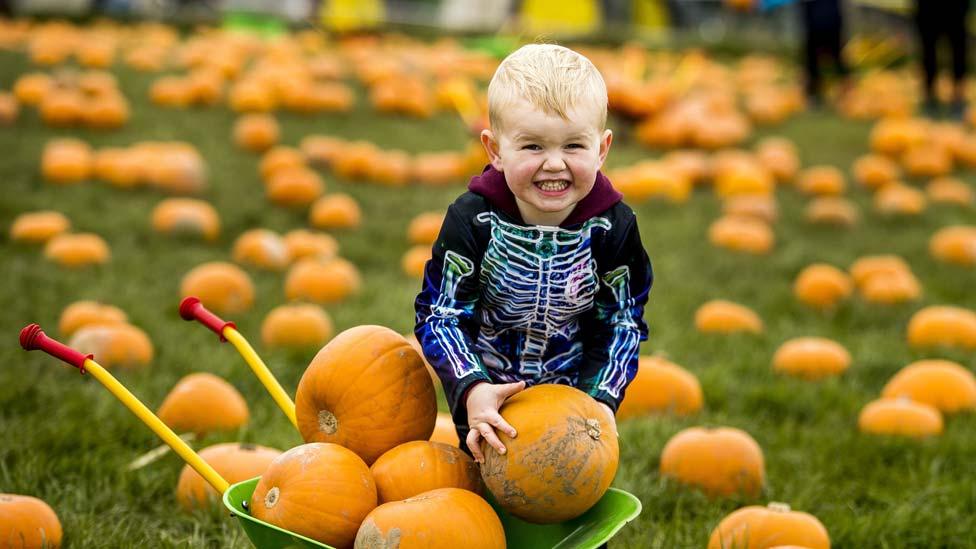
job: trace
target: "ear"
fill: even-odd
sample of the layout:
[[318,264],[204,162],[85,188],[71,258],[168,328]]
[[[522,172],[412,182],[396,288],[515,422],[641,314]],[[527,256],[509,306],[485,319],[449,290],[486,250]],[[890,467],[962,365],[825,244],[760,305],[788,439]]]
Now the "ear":
[[613,134],[611,130],[607,129],[604,132],[599,145],[599,162],[598,169],[603,165],[609,152],[613,138]]
[[503,171],[499,150],[499,145],[490,129],[483,129],[480,135],[480,141],[488,156],[490,164],[498,171]]

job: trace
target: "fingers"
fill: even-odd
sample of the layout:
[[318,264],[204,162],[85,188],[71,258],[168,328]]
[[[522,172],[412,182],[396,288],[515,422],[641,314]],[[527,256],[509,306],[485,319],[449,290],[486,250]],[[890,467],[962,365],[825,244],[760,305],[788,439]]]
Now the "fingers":
[[472,427],[469,432],[466,438],[466,443],[476,463],[484,463],[484,457],[481,451],[478,441],[480,437],[480,432],[476,429]]
[[480,422],[471,428],[466,438],[466,442],[476,462],[480,463],[484,463],[484,456],[478,443],[478,439],[482,438],[500,454],[505,454],[506,448],[499,439],[490,425],[484,422]]
[[496,413],[488,418],[487,420],[490,425],[508,435],[509,437],[514,438],[517,436],[517,432],[503,417]]
[[478,430],[487,443],[496,450],[500,454],[505,454],[506,449],[502,442],[499,439],[491,426],[487,423],[480,423],[478,426]]
[[504,384],[499,386],[499,395],[503,400],[525,389],[525,381],[519,381],[519,382]]

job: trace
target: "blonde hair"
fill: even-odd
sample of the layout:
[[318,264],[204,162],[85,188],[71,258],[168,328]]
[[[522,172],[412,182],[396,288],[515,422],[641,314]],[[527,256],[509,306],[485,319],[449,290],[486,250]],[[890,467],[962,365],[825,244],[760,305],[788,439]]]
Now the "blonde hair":
[[549,114],[555,114],[567,120],[569,111],[583,104],[588,104],[597,109],[599,129],[604,129],[607,116],[607,88],[602,76],[589,59],[573,50],[555,44],[530,44],[520,48],[505,58],[496,71],[488,87],[488,105],[491,127],[498,132],[502,128],[501,119],[505,108],[517,98],[522,98]]

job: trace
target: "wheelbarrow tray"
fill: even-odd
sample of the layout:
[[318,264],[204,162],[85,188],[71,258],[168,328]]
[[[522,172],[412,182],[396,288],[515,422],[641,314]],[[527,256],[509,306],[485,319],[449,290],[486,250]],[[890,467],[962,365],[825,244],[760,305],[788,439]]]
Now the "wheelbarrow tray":
[[[601,499],[588,511],[575,519],[557,524],[539,525],[526,522],[511,516],[489,498],[504,527],[508,549],[526,548],[581,549],[596,548],[605,543],[628,522],[638,516],[641,510],[641,503],[636,497],[626,491],[610,488]],[[239,521],[242,528],[257,549],[314,548],[329,548],[329,546],[254,518],[244,507],[244,502],[249,501],[260,477],[232,484],[223,497],[224,505]]]

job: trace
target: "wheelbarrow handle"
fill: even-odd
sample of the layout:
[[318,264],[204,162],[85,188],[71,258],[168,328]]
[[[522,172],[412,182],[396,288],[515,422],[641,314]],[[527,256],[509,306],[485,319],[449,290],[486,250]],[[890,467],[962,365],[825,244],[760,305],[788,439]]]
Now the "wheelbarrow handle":
[[79,369],[80,373],[85,374],[85,361],[93,359],[93,354],[86,355],[47,336],[38,324],[33,323],[20,330],[20,344],[26,351],[40,350]]
[[194,296],[189,296],[182,300],[179,307],[180,316],[185,320],[190,321],[196,320],[215,333],[219,336],[221,342],[226,342],[227,340],[224,334],[224,329],[228,327],[236,328],[236,323],[224,320],[206,308],[198,298]]

